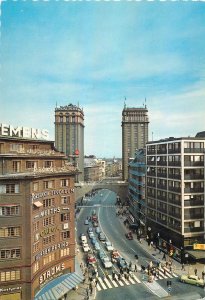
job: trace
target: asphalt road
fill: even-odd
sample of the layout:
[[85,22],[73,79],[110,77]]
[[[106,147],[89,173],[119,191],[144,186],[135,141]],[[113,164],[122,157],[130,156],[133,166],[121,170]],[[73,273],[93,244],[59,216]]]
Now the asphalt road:
[[[77,226],[77,240],[80,244],[79,235],[82,233],[87,233],[88,225],[84,225],[84,222],[87,217],[91,215],[93,208],[96,212],[99,220],[99,226],[106,236],[107,238],[126,260],[128,262],[136,263],[134,255],[137,254],[139,258],[137,263],[139,267],[142,265],[147,266],[150,261],[155,259],[152,255],[141,248],[139,242],[135,240],[127,240],[125,234],[128,230],[116,214],[116,209],[115,205],[116,199],[116,194],[108,190],[99,191],[95,196],[88,199],[84,202],[78,217]],[[116,289],[112,282],[109,283],[112,288],[98,290],[96,300],[120,300],[149,299],[153,300],[159,298],[152,291],[148,289],[146,285],[147,279],[146,275],[142,274],[139,270],[135,275],[139,281],[134,284],[120,286],[119,283]],[[178,278],[169,278],[172,282],[171,298],[170,296],[169,299],[187,299],[191,300],[198,299],[201,297],[205,297],[204,289],[179,282]],[[102,265],[100,260],[98,258],[98,276],[103,279],[105,274],[105,270]],[[163,291],[167,292],[167,279],[162,279],[157,281]],[[116,274],[119,273],[119,269],[115,264],[113,268],[115,270]],[[100,242],[102,249],[105,251],[104,243]],[[86,262],[86,254],[83,256],[85,257],[84,262]],[[111,274],[112,269],[107,272]],[[80,250],[83,250],[80,245]],[[92,248],[91,243],[90,246]]]

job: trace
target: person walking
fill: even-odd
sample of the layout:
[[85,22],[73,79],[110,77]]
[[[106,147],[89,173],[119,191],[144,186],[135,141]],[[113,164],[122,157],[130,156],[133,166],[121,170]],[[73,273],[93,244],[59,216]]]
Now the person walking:
[[205,272],[203,270],[202,272],[202,277],[203,281],[205,277]]
[[91,295],[93,291],[93,287],[91,282],[89,286],[90,293]]
[[87,286],[86,290],[86,294],[88,298],[89,296],[89,288]]
[[197,276],[197,269],[195,267],[195,271],[194,269],[195,276]]
[[162,259],[163,260],[167,261],[166,260],[166,254],[164,252]]
[[185,271],[185,267],[184,263],[182,263],[182,267],[181,270]]
[[137,272],[137,264],[135,264],[135,266],[134,271]]

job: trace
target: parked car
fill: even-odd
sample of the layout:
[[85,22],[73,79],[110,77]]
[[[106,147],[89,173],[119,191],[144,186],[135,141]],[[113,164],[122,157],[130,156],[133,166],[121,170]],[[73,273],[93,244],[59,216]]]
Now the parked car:
[[94,233],[93,232],[89,232],[88,234],[89,238],[91,238],[95,237]]
[[89,252],[90,250],[90,246],[89,248],[88,244],[84,244],[83,247],[83,251],[85,252]]
[[97,239],[94,237],[91,238],[91,242],[94,246],[95,243],[97,243]]
[[99,258],[102,260],[105,255],[104,251],[100,250],[98,253]]
[[85,234],[83,235],[81,235],[81,242],[83,243],[87,243],[87,238]]
[[88,232],[93,232],[93,228],[92,227],[88,227],[87,232],[90,233]]
[[98,227],[98,222],[93,222],[93,227]]
[[86,219],[84,222],[85,225],[89,225],[89,221]]
[[99,240],[102,241],[106,241],[106,235],[105,237],[104,233],[100,232],[98,236]]
[[88,253],[87,260],[88,264],[92,265],[96,263],[97,261],[95,257],[92,253]]
[[119,252],[117,251],[119,250],[113,250],[111,254],[111,257],[113,261],[116,261],[120,256]]
[[205,285],[204,280],[199,278],[198,276],[194,275],[181,275],[180,280],[182,282],[192,284],[198,286],[205,287]]
[[106,241],[105,244],[106,249],[109,251],[113,251],[114,249],[112,243],[110,241]]
[[127,239],[132,240],[133,240],[133,236],[131,231],[125,234],[125,235]]
[[100,246],[98,242],[97,241],[94,245],[94,249],[98,251],[100,250]]
[[96,227],[95,231],[98,235],[101,231],[99,227]]

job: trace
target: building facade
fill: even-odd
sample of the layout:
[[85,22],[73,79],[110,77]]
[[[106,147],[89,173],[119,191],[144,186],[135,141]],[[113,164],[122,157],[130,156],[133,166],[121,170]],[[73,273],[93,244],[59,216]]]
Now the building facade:
[[[66,288],[60,291],[54,286],[73,272],[75,272],[75,251],[74,192],[74,180],[76,173],[76,169],[68,163],[66,156],[55,149],[54,142],[20,138],[4,137],[0,137],[0,300],[48,299],[40,297],[42,288],[49,292],[50,299],[63,299],[67,292]],[[52,283],[52,288],[48,288],[49,283]]]
[[92,182],[96,181],[97,182],[103,179],[105,175],[105,161],[100,160],[102,159],[90,158],[85,158],[84,161],[84,181],[87,182]]
[[64,152],[68,156],[68,160],[74,164],[80,170],[80,174],[77,176],[76,181],[84,181],[84,114],[82,109],[75,105],[71,104],[65,106],[55,107],[55,145],[59,152]]
[[122,180],[128,180],[128,166],[130,158],[134,158],[136,150],[144,148],[148,140],[148,126],[149,124],[148,111],[146,107],[142,108],[128,108],[125,106],[122,112],[122,168]]
[[138,231],[139,236],[145,233],[146,229],[146,212],[145,189],[145,180],[146,168],[146,164],[145,149],[140,149],[136,151],[135,158],[130,162],[129,167],[128,195],[129,199],[129,213],[128,220],[131,225]]
[[147,166],[146,187],[147,217],[147,224],[148,232],[152,239],[161,237],[166,240],[170,247],[173,245],[181,249],[189,248],[195,243],[204,243],[205,239],[205,232],[204,223],[205,219],[204,204],[204,166],[205,138],[171,138],[154,142],[149,142],[146,147],[146,162]]

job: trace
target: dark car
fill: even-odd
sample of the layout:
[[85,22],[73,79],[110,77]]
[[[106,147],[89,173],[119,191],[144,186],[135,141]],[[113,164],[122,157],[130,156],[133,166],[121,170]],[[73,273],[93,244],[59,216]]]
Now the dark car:
[[133,237],[132,232],[129,232],[125,234],[126,238],[130,240],[133,240]]
[[127,263],[125,259],[121,257],[117,258],[117,263],[118,267],[123,268],[123,269],[127,268]]

